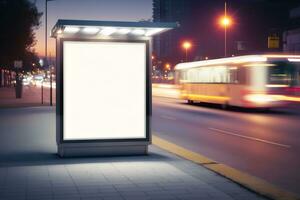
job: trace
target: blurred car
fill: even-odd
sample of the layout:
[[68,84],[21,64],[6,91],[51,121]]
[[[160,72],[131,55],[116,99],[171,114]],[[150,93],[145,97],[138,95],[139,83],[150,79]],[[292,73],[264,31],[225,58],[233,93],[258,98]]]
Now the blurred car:
[[24,75],[22,79],[22,83],[24,86],[29,85],[30,85],[32,78],[32,76],[26,75]]
[[44,80],[44,77],[41,75],[37,75],[33,77],[31,81],[31,84],[35,86],[40,85],[41,85]]
[[28,78],[23,78],[22,80],[22,84],[25,86],[30,85],[30,81],[31,82]]

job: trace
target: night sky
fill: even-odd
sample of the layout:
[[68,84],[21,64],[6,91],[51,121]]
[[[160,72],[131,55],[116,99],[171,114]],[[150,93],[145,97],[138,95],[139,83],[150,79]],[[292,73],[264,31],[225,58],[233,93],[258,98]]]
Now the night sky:
[[[124,21],[138,21],[144,19],[152,19],[152,0],[85,0],[55,0],[48,2],[48,29],[49,35],[51,29],[54,25],[58,19],[74,19],[97,20]],[[45,29],[44,25],[45,21],[44,14],[41,19],[41,26],[36,32],[37,43],[35,48],[39,55],[44,55],[44,33]],[[54,46],[54,39],[48,37],[48,55],[52,57],[55,53]],[[32,2],[36,2],[37,7],[40,12],[44,12],[45,6],[45,0],[31,0]]]
[[[231,0],[227,0],[228,6],[228,14],[233,17],[234,23],[228,31],[228,44],[233,45],[237,40],[246,41],[250,41],[249,46],[253,49],[261,50],[266,44],[267,35],[273,30],[279,29],[285,29],[288,27],[286,21],[288,18],[289,4],[295,4],[298,0]],[[152,19],[152,0],[52,0],[48,2],[48,32],[50,36],[50,31],[58,19],[75,19],[121,21],[138,21],[144,19]],[[201,48],[198,53],[211,57],[214,54],[222,54],[223,34],[222,27],[219,27],[217,20],[223,13],[224,0],[194,0],[202,5],[196,7],[198,15],[193,17],[188,22],[193,23],[191,32],[198,32],[197,41],[193,43],[201,43]],[[44,14],[41,19],[41,26],[36,32],[37,43],[35,48],[39,55],[44,55],[44,29]],[[48,38],[48,56],[54,56],[55,54],[53,38]],[[45,0],[29,0],[35,2],[40,12],[44,12],[45,6]],[[274,3],[272,8],[267,3],[268,1]],[[186,37],[189,36],[187,27],[181,27],[187,31]],[[228,48],[234,48],[229,45]],[[181,45],[177,45],[179,49]],[[179,54],[181,49],[178,50]]]

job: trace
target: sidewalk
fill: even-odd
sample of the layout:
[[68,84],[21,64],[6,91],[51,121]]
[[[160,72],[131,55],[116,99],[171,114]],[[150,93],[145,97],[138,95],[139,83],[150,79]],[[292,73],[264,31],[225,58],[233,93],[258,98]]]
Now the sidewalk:
[[62,159],[56,156],[55,131],[55,108],[43,107],[23,108],[0,109],[0,199],[6,200],[15,199],[35,199],[39,200],[58,199],[68,200],[85,199],[121,199],[125,200],[144,199],[175,199],[198,200],[205,199],[214,200],[218,199],[223,200],[239,199],[243,200],[264,199],[234,183],[196,164],[173,155],[154,146],[150,146],[148,156],[117,157],[75,158]]
[[[38,106],[49,105],[50,99],[50,88],[45,86],[43,89],[43,98],[44,104],[42,104],[41,87],[42,86],[38,86],[28,85],[27,86],[23,86],[22,98],[18,99],[16,99],[15,93],[15,89],[14,87],[10,87],[0,88],[0,108],[7,107],[19,107]],[[55,104],[56,98],[56,92],[54,87],[53,89],[53,104]]]

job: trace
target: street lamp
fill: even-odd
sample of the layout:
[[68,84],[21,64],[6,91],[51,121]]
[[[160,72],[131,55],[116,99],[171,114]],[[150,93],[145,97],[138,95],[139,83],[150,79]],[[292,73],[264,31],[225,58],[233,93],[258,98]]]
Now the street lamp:
[[191,47],[192,46],[190,42],[186,41],[182,44],[182,46],[185,50],[185,61],[187,62],[188,61],[187,58],[188,51]]
[[225,1],[224,8],[224,15],[220,20],[221,27],[222,25],[224,28],[224,55],[226,58],[227,54],[227,27],[228,27],[232,24],[232,20],[231,18],[227,16],[227,5]]
[[166,70],[170,71],[171,67],[169,63],[166,63],[165,68]]

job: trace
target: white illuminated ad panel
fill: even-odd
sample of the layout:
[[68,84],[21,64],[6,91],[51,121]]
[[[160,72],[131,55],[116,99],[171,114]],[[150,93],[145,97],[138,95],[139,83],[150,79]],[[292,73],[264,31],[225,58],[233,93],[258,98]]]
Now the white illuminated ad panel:
[[63,44],[63,126],[63,140],[86,140],[109,139],[133,139],[146,138],[146,52],[146,43],[140,43],[114,42],[98,41],[94,42],[86,41],[64,41]]

